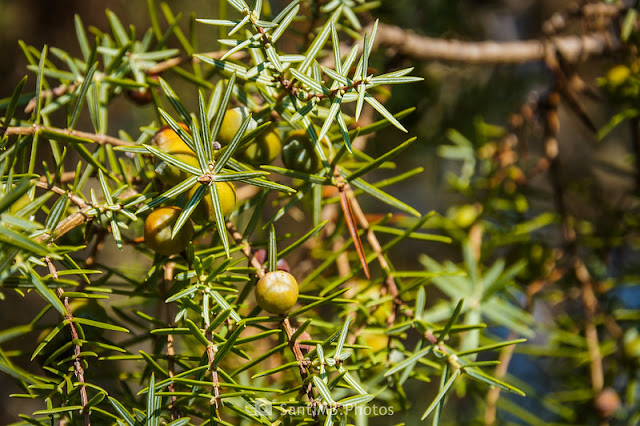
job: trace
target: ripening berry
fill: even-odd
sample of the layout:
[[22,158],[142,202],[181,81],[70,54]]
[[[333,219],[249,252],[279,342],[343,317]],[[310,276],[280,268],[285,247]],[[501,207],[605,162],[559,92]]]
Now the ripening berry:
[[257,167],[271,163],[281,151],[282,145],[280,134],[277,128],[273,125],[257,136],[254,141],[248,144],[245,149],[240,152],[238,156],[241,160],[254,166]]
[[193,227],[190,222],[185,223],[178,233],[173,239],[171,237],[175,224],[182,210],[181,208],[171,206],[157,208],[146,218],[144,226],[144,239],[146,244],[157,253],[168,256],[182,252],[191,240],[193,236]]
[[283,271],[276,271],[265,274],[258,282],[256,286],[255,293],[256,299],[260,307],[266,311],[275,314],[284,314],[290,310],[297,302],[299,291],[297,282],[293,275]]
[[320,158],[315,150],[313,143],[305,130],[294,130],[289,136],[283,144],[281,156],[284,164],[288,169],[312,174],[318,172],[322,167],[322,163]]
[[[195,152],[168,126],[164,126],[155,134],[154,141],[159,150],[172,155],[184,162],[199,169],[200,167]],[[173,166],[161,160],[156,168],[156,172],[164,184],[174,186],[192,175]],[[181,123],[181,127],[188,131],[187,126]]]
[[136,104],[142,106],[150,104],[153,100],[151,92],[149,88],[139,88],[137,89],[130,89],[125,92],[128,99],[129,99]]
[[[226,218],[234,211],[236,203],[236,192],[235,187],[232,182],[224,181],[224,182],[215,182],[223,214]],[[215,214],[212,199],[208,189],[193,212],[191,218],[198,224],[205,225],[215,221]],[[188,198],[191,199],[201,184],[195,184],[187,193]]]
[[[250,113],[248,109],[244,107],[236,107],[226,111],[221,126],[217,135],[216,140],[223,146],[224,146],[230,143],[238,132],[243,122]],[[256,121],[252,119],[244,133],[249,132],[257,127]]]

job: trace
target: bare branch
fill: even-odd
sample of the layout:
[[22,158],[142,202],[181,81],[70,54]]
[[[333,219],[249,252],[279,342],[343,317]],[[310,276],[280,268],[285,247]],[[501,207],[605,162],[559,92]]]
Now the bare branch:
[[116,146],[130,146],[132,143],[113,137],[106,135],[86,132],[75,130],[71,130],[38,125],[35,125],[27,127],[9,127],[5,128],[2,134],[10,136],[13,135],[33,135],[45,131],[51,133],[57,133],[63,136],[72,136],[89,140],[101,145],[108,144]]
[[[52,89],[42,91],[39,98],[43,99],[50,96],[54,96],[59,97],[67,93],[72,93],[79,84],[80,83],[76,82],[70,85],[62,84]],[[25,108],[24,113],[30,114],[35,108],[37,104],[37,97],[33,97],[29,102]]]
[[[91,426],[90,411],[86,409],[88,402],[88,396],[85,383],[84,373],[84,369],[82,365],[82,360],[80,356],[82,351],[80,344],[74,344],[73,348],[74,358],[73,356],[74,371],[80,385],[80,395],[82,410],[84,417],[84,426]],[[57,288],[56,291],[57,296],[62,300],[66,311],[65,318],[68,322],[70,330],[72,341],[78,341],[79,337],[73,320],[73,316],[68,297],[63,297],[64,291],[62,288]],[[58,273],[49,256],[44,258],[51,275],[54,279],[58,279]]]
[[486,41],[472,42],[426,37],[398,27],[383,24],[379,24],[374,44],[374,49],[382,47],[393,48],[399,53],[415,59],[426,60],[435,60],[476,64],[503,63],[519,63],[544,60],[547,56],[549,51],[558,51],[568,62],[576,62],[583,61],[590,57],[598,56],[621,49],[623,45],[618,38],[608,33],[596,33],[579,36],[574,35],[553,37],[546,40],[532,40],[505,42]]
[[[146,71],[148,75],[152,75],[159,74],[174,67],[190,61],[193,63],[199,63],[200,61],[198,58],[185,56],[183,57],[177,57],[171,58],[157,64]],[[200,55],[215,59],[220,59],[227,53],[226,49],[222,51],[204,53],[200,53]],[[228,57],[228,59],[239,60],[246,58],[247,56],[246,52],[236,52]]]

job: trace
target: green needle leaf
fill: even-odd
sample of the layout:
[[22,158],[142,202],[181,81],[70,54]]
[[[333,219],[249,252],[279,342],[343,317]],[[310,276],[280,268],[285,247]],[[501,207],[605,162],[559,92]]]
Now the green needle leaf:
[[21,97],[20,95],[25,85],[27,80],[27,76],[24,76],[16,87],[10,99],[6,110],[5,117],[3,122],[5,127],[9,126]]
[[271,39],[272,43],[275,43],[285,31],[296,16],[300,8],[300,6],[296,4],[286,15],[282,20],[282,21],[278,23],[278,27],[273,31],[271,35]]
[[78,119],[88,91],[89,87],[93,81],[93,76],[96,71],[98,66],[98,62],[95,62],[85,76],[76,100],[72,114],[71,119],[68,126],[69,129],[74,129]]
[[116,411],[125,422],[129,426],[136,426],[136,422],[132,416],[122,404],[115,398],[108,396],[109,401]]
[[457,355],[460,357],[472,354],[488,351],[492,351],[504,347],[526,342],[528,340],[522,337],[521,339],[509,340],[510,341],[500,342],[492,345],[488,345],[469,350],[461,352],[460,351]]
[[219,235],[223,245],[226,256],[230,257],[229,243],[227,236],[226,224],[222,209],[218,191],[217,189],[217,185],[213,184],[208,186],[214,210],[215,218]]
[[331,405],[335,404],[335,402],[332,397],[329,389],[322,379],[319,377],[314,375],[313,378],[313,382],[325,402]]
[[457,321],[461,313],[464,302],[464,298],[461,298],[457,304],[452,314],[444,327],[438,336],[438,340],[443,340]]
[[446,395],[448,393],[449,389],[460,374],[462,370],[455,370],[453,373],[441,388],[439,392],[425,412],[421,418],[423,420],[428,417],[431,413],[440,403]]
[[175,92],[163,78],[159,77],[158,80],[163,91],[176,111],[180,116],[181,120],[189,127],[191,126],[191,117],[186,109]]
[[[421,216],[419,212],[412,207],[408,205],[376,187],[358,178],[350,182],[353,186],[357,188],[387,204],[397,208],[400,210],[417,217]],[[343,174],[346,178],[346,173]]]
[[207,185],[199,185],[194,194],[188,202],[184,209],[180,213],[180,214],[173,227],[172,232],[171,238],[174,239],[178,234],[182,228],[187,222],[189,218],[198,205],[201,201],[207,191]]
[[304,74],[308,71],[312,63],[320,52],[331,33],[331,26],[334,25],[342,12],[342,5],[336,9],[336,10],[321,29],[319,34],[318,34],[305,53],[305,60],[300,65],[297,70]]
[[336,349],[336,358],[338,358],[342,353],[346,339],[348,335],[349,327],[351,320],[351,316],[347,316],[339,337]]
[[212,343],[205,337],[205,336],[200,329],[192,320],[188,319],[187,318],[186,323],[190,331],[191,331],[191,335],[196,338],[196,340],[200,343],[206,348]]
[[268,272],[275,272],[277,269],[277,246],[275,233],[275,229],[272,223],[269,228],[268,253],[268,262],[267,264],[268,268]]

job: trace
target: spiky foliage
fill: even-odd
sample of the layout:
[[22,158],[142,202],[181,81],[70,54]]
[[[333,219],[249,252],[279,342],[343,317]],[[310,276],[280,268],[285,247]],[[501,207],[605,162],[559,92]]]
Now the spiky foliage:
[[[304,3],[294,0],[277,12],[265,1],[228,0],[220,16],[193,18],[188,36],[167,4],[159,5],[167,24],[161,25],[155,1],[149,0],[150,28],[141,35],[108,10],[109,31],[87,31],[79,16],[75,26],[81,55],[75,58],[59,48],[21,46],[32,71],[0,105],[4,111],[0,158],[0,280],[3,295],[40,307],[40,313],[28,322],[0,332],[0,345],[22,336],[32,337],[26,350],[0,352],[0,368],[23,389],[12,397],[37,400],[41,409],[23,415],[24,425],[57,422],[131,425],[184,424],[366,424],[380,417],[404,412],[418,398],[422,404],[419,417],[438,423],[451,391],[500,390],[522,396],[527,384],[494,375],[492,353],[509,350],[541,330],[532,318],[530,282],[555,277],[543,263],[552,261],[551,250],[530,234],[560,220],[548,212],[529,214],[520,167],[494,153],[509,132],[478,122],[476,142],[452,130],[441,156],[464,163],[460,173],[450,179],[451,187],[469,199],[445,217],[415,209],[411,200],[399,199],[386,187],[416,178],[423,168],[396,173],[394,161],[403,151],[415,148],[416,138],[405,136],[402,121],[413,110],[391,111],[384,105],[391,85],[418,83],[410,68],[380,73],[375,72],[377,22],[361,25],[377,3],[360,0]],[[183,252],[169,256],[154,253],[142,240],[144,219],[156,208],[167,205],[181,207],[170,238],[195,219],[195,236]],[[299,302],[285,315],[268,315],[257,305],[253,291],[259,278],[278,269],[290,270],[299,284]],[[245,149],[277,130],[296,167],[248,162]],[[460,248],[462,262],[444,261],[424,248],[407,270],[395,268],[390,254],[409,241]],[[134,102],[129,105],[135,130],[114,129],[113,108],[124,97],[149,107],[155,120],[144,123]],[[384,128],[395,136],[380,157],[367,154],[366,137]],[[204,53],[195,43],[196,33],[213,27],[221,36],[206,45],[223,49]],[[163,127],[173,132],[181,150],[164,148],[154,134]],[[543,421],[505,398],[506,411],[527,421]],[[224,113],[238,107],[237,127],[230,132]],[[575,412],[542,400],[568,420],[576,419]],[[571,334],[559,327],[545,333],[559,341]],[[504,253],[536,250],[537,256],[505,257]],[[431,386],[432,394],[408,395],[414,387]],[[386,214],[368,215],[363,199]],[[587,337],[565,342],[583,348]],[[167,169],[179,182],[166,182]],[[571,270],[582,271],[577,259]]]

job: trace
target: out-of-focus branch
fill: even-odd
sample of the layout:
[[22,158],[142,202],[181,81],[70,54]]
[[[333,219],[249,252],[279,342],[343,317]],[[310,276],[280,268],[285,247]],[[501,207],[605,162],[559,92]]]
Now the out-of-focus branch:
[[581,285],[581,292],[584,308],[584,328],[590,363],[590,374],[592,389],[597,394],[604,388],[604,378],[603,359],[600,349],[600,345],[595,320],[598,302],[594,292],[594,282],[589,272],[580,257],[577,245],[577,236],[566,203],[565,196],[566,188],[561,175],[561,163],[559,157],[559,147],[557,137],[560,125],[558,110],[560,95],[555,89],[549,96],[546,103],[545,126],[545,155],[549,162],[549,176],[554,196],[554,202],[557,213],[561,216],[561,221],[565,246],[565,253],[571,264],[571,268]]
[[415,59],[426,60],[436,60],[452,62],[462,62],[476,64],[499,63],[519,63],[544,60],[550,52],[557,51],[564,58],[570,62],[578,62],[594,56],[598,56],[621,49],[623,45],[617,37],[609,33],[596,33],[581,35],[558,36],[545,39],[504,42],[488,41],[471,42],[422,36],[401,28],[384,24],[379,24],[373,48],[392,48],[401,54]]
[[[59,97],[67,93],[72,93],[80,83],[76,82],[69,85],[63,84],[52,89],[47,90],[43,90],[40,95],[40,99],[44,99],[49,96],[54,96]],[[25,108],[24,113],[30,114],[35,108],[37,104],[37,97],[33,97],[29,102]]]
[[576,258],[574,266],[575,273],[578,280],[582,284],[581,293],[584,306],[585,326],[585,335],[590,363],[590,373],[592,389],[596,395],[604,388],[604,379],[603,358],[600,350],[600,346],[595,316],[597,312],[598,301],[594,291],[594,283],[591,275],[580,258]]
[[230,235],[233,239],[236,244],[241,247],[243,253],[249,260],[252,266],[256,269],[256,274],[260,279],[264,276],[266,272],[264,266],[260,262],[254,255],[252,251],[251,245],[245,240],[243,235],[239,232],[235,226],[231,221],[227,221],[225,225]]

